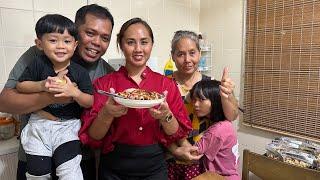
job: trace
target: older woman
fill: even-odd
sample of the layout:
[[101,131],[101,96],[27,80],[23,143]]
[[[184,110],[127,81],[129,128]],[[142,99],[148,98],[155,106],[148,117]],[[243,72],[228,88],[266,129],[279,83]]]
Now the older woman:
[[[194,110],[189,96],[189,91],[198,81],[211,79],[212,78],[198,72],[198,65],[200,60],[201,54],[198,36],[197,34],[191,31],[176,31],[171,44],[171,54],[177,68],[172,77],[176,82],[183,98],[186,109],[187,108],[192,124],[193,129],[189,135],[188,141],[192,144],[199,140],[202,134],[210,125],[208,119],[200,119],[194,114]],[[227,69],[225,67],[221,81],[220,92],[223,109],[226,118],[232,121],[236,119],[238,115],[238,103],[233,94],[234,82],[229,78]],[[199,173],[199,164],[187,164],[170,159],[169,162],[169,179],[173,180],[176,179],[190,179]],[[198,159],[200,156],[193,156],[190,154],[184,154],[176,150],[176,145],[174,144],[169,148],[173,154],[178,157],[193,160]],[[178,146],[189,145],[186,141],[181,141],[177,144]],[[196,149],[190,148],[189,152]]]
[[167,170],[162,146],[168,146],[172,143],[186,136],[192,128],[175,82],[170,79],[152,71],[146,64],[150,56],[154,41],[152,31],[149,25],[144,21],[139,18],[133,18],[123,24],[117,37],[117,42],[125,57],[126,65],[115,72],[100,78],[94,82],[94,88],[107,91],[113,88],[115,92],[121,92],[130,88],[143,89],[149,91],[154,91],[161,93],[168,91],[165,102],[161,103],[159,107],[147,109],[135,109],[116,104],[113,99],[96,93],[94,95],[94,103],[93,107],[85,112],[82,118],[83,125],[80,131],[80,138],[83,143],[102,148],[102,155],[100,163],[99,178],[103,180],[112,179],[167,179]]

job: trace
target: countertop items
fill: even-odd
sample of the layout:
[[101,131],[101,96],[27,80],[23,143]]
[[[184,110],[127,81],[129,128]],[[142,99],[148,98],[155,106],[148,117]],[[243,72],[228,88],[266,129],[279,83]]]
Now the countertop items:
[[19,145],[19,141],[16,136],[12,137],[11,139],[5,140],[0,141],[0,156],[2,155],[11,154],[9,153],[14,153],[18,152]]
[[16,136],[13,137],[7,140],[1,140],[0,143],[0,179],[3,180],[14,180],[16,179],[16,175],[18,162],[18,155],[19,141]]
[[320,171],[315,170],[306,168],[304,168],[289,164],[270,158],[263,155],[258,154],[245,149],[243,152],[243,156],[242,179],[245,180],[249,180],[249,172],[251,172],[257,176],[262,179],[266,179],[287,180],[319,180],[320,175]]
[[301,139],[286,137],[281,137],[275,139],[270,143],[266,146],[267,154],[267,156],[290,164],[305,168],[309,168],[316,169],[320,170],[320,144],[319,144],[309,141]]
[[11,114],[4,113],[0,113],[0,140],[4,140],[9,139],[14,136],[15,132],[15,123],[13,118]]

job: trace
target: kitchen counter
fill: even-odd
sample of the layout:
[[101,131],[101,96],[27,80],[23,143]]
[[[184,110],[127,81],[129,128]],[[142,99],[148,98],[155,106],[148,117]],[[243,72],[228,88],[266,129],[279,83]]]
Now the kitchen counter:
[[16,179],[16,175],[18,162],[18,155],[19,141],[15,135],[13,138],[6,140],[1,140],[0,143],[0,179],[7,180],[14,180]]
[[0,156],[3,155],[14,153],[18,152],[19,144],[19,139],[18,141],[17,136],[14,136],[13,138],[6,140],[1,140],[0,143]]

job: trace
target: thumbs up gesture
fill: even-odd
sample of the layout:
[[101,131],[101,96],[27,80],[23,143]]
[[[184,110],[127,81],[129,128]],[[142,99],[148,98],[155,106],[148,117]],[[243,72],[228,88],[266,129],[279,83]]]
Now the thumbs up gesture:
[[220,94],[222,98],[228,98],[231,94],[232,96],[235,87],[234,83],[230,77],[229,78],[229,74],[228,70],[229,71],[227,67],[225,67],[223,71],[223,74],[221,80],[220,90]]

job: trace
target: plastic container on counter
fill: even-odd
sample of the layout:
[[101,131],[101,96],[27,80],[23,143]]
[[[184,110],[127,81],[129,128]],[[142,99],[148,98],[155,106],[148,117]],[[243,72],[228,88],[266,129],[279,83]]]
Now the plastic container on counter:
[[285,137],[281,137],[273,140],[266,147],[267,152],[266,153],[267,156],[287,163],[301,167],[308,168],[316,169],[320,170],[320,153],[319,144],[310,141],[294,138]]
[[0,140],[4,140],[9,139],[13,137],[15,133],[15,123],[13,117],[12,119],[12,115],[5,113],[0,113]]

